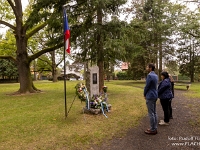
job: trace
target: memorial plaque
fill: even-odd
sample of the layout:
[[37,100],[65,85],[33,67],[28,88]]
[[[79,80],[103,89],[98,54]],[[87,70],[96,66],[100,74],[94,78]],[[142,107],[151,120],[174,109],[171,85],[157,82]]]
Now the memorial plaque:
[[93,73],[93,84],[97,84],[97,73]]

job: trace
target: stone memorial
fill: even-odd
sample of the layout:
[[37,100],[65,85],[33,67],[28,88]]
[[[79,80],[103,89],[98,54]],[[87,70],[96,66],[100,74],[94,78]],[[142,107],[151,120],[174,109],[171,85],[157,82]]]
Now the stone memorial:
[[93,95],[99,95],[99,70],[98,66],[96,66],[88,68],[87,72],[86,73],[86,86],[88,91],[90,95],[90,99],[91,97],[92,99]]
[[106,116],[105,112],[110,112],[111,108],[111,104],[107,104],[107,88],[106,86],[102,87],[101,92],[100,94],[99,91],[99,70],[98,66],[94,66],[87,69],[85,76],[86,82],[86,84],[82,83],[78,83],[75,88],[76,88],[76,93],[81,101],[85,101],[85,107],[83,108],[83,112],[85,113],[89,113],[96,114],[103,113],[103,114],[107,119],[107,114]]

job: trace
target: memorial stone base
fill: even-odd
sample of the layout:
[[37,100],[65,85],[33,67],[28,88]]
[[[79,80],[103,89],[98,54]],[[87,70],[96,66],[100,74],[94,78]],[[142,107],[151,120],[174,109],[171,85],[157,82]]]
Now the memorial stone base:
[[[97,115],[102,113],[102,111],[99,107],[99,109],[90,108],[89,110],[85,107],[83,107],[83,113],[90,114],[92,114]],[[108,104],[108,112],[111,112],[111,104]],[[104,111],[105,112],[107,112],[105,108]]]

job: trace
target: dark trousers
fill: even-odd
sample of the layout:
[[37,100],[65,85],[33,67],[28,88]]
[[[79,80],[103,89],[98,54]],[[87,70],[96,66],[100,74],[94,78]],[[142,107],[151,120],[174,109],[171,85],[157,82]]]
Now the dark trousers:
[[168,123],[169,121],[170,114],[169,105],[169,100],[171,99],[160,99],[161,105],[164,112],[164,122]]
[[172,99],[170,99],[169,102],[169,116],[170,118],[173,117],[172,114],[172,109],[171,102],[172,104]]

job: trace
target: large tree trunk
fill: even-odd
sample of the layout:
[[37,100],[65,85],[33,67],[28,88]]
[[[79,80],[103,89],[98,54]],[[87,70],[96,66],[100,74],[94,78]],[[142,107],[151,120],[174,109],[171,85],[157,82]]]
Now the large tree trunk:
[[27,52],[26,50],[27,40],[23,38],[18,37],[16,38],[17,48],[17,65],[19,76],[20,88],[18,92],[21,93],[32,93],[36,91],[36,89],[33,85],[33,83],[30,70],[30,64]]
[[99,67],[99,91],[101,91],[101,90],[104,85],[104,64],[103,49],[103,42],[101,30],[102,26],[102,19],[103,15],[102,12],[101,7],[100,5],[97,11],[97,21],[99,26],[98,28],[97,43],[97,53],[98,55],[97,60],[98,58],[97,62],[97,66]]
[[[22,11],[22,7],[18,7],[18,9],[16,19],[16,27],[15,34],[17,49],[16,54],[17,66],[19,75],[20,89],[17,91],[20,93],[31,93],[36,92],[37,89],[34,87],[31,75],[30,68],[30,62],[27,51],[27,43],[28,39],[26,37],[26,30],[23,28],[22,23],[22,15],[23,17]],[[21,4],[22,3],[17,4],[20,6]]]
[[[21,93],[31,93],[35,92],[36,89],[35,88],[33,85],[32,78],[31,76],[29,62],[28,64],[26,59],[25,58],[27,57],[23,56],[17,56],[18,63],[17,67],[18,65],[19,80],[20,84],[20,88],[18,92]],[[21,59],[23,60],[20,60]]]

